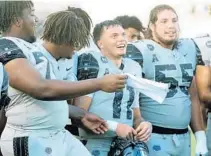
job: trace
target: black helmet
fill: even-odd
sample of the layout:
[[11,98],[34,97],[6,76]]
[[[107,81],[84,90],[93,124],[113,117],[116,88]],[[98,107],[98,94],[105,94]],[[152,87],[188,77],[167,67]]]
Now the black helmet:
[[121,138],[117,138],[112,142],[110,151],[109,152],[108,156],[149,156],[149,151],[147,146],[144,142],[140,141],[131,141],[124,139]]

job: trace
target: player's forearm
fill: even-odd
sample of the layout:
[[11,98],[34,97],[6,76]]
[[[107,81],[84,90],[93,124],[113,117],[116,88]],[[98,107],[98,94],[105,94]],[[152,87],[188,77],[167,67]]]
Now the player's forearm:
[[35,88],[31,90],[30,89],[29,95],[30,95],[35,98],[41,100],[49,101],[54,100],[66,100],[80,96],[86,95],[96,91],[100,90],[100,79],[91,79],[87,80],[75,82],[71,82],[54,80],[46,80],[41,84]]
[[204,130],[203,119],[201,109],[201,103],[199,99],[197,88],[195,82],[195,77],[194,77],[190,88],[189,90],[191,101],[191,128],[193,131],[194,132],[202,130]]
[[191,117],[191,121],[190,126],[193,132],[195,132],[200,131],[205,129],[204,127],[202,114],[201,109],[199,104],[195,103],[196,104],[192,103],[192,108]]
[[140,124],[140,123],[144,121],[144,120],[141,116],[140,118],[134,119],[134,122],[133,127],[136,129]]
[[71,105],[67,105],[69,106],[69,118],[76,120],[80,120],[85,116],[86,112],[85,110],[76,106]]
[[85,112],[87,111],[79,107],[71,105],[69,105],[69,118],[71,119],[72,123],[72,125],[79,127],[84,128],[84,126],[82,122],[82,120],[85,116],[87,112]]
[[133,127],[136,129],[140,124],[140,123],[144,121],[143,117],[141,116],[140,109],[138,108],[134,108],[133,110],[134,118],[133,123]]

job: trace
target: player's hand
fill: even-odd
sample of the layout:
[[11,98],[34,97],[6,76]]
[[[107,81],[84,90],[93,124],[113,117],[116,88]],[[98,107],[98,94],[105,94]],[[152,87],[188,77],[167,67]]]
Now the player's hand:
[[125,86],[126,81],[127,79],[127,75],[119,75],[121,74],[117,75],[112,74],[110,75],[106,75],[100,79],[100,84],[101,90],[105,91],[106,92],[114,92],[122,90]]
[[106,121],[99,117],[91,113],[89,113],[87,112],[84,117],[83,117],[81,121],[84,127],[92,132],[96,134],[104,134],[107,130],[108,132],[108,127],[106,123]]
[[137,136],[136,134],[135,139],[138,140],[146,142],[150,139],[152,131],[152,126],[150,122],[144,121],[143,122],[142,121],[136,129]]
[[125,124],[120,124],[120,122],[117,126],[116,132],[117,136],[128,139],[129,140],[134,140],[134,136],[137,135],[136,131],[134,130],[135,129]]

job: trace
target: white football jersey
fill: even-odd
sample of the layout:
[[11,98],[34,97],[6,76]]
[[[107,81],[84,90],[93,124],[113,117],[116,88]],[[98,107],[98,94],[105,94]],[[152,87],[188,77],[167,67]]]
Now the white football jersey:
[[[58,129],[62,129],[67,124],[68,118],[68,106],[66,101],[43,101],[35,99],[32,97],[9,86],[9,96],[12,100],[6,110],[7,122],[10,126],[27,130],[46,129],[53,130]],[[5,48],[1,48],[0,54],[0,58],[5,64],[11,60],[18,58],[26,58],[42,76],[46,79],[69,80],[76,80],[74,74],[71,74],[71,65],[67,59],[62,59],[58,61],[48,52],[45,49],[42,45],[38,44],[32,44],[25,41],[17,38],[8,37],[0,39],[0,45]]]

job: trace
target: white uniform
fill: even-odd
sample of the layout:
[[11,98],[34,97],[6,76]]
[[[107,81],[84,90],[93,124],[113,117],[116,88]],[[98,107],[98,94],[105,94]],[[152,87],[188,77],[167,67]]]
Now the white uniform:
[[[91,99],[90,107],[89,108],[89,112],[93,113],[97,115],[106,120],[110,120],[115,121],[119,123],[126,124],[132,127],[134,119],[133,109],[139,108],[139,93],[133,88],[127,85],[123,90],[118,92],[112,93],[108,93],[101,91],[96,92],[88,95]],[[92,51],[88,51],[88,52],[81,54],[78,59],[78,69],[77,76],[78,80],[83,80],[93,78],[100,78],[105,75],[110,73],[115,74],[125,73],[129,73],[133,75],[141,76],[141,66],[137,63],[131,59],[123,58],[120,68],[119,68],[110,60],[104,56],[100,52]],[[95,135],[87,131],[80,129],[80,136],[86,140],[87,140],[86,146],[93,156],[107,156],[111,145],[112,139],[117,135],[111,131],[109,131],[102,135]]]
[[145,120],[151,122],[153,127],[151,139],[147,143],[149,150],[150,156],[189,156],[191,151],[190,146],[190,137],[188,131],[188,126],[190,122],[191,114],[191,103],[190,96],[188,90],[192,81],[194,75],[194,71],[197,64],[199,64],[201,55],[198,49],[193,41],[189,39],[179,39],[174,46],[172,50],[164,48],[157,43],[151,40],[146,40],[138,41],[127,45],[127,55],[130,59],[129,54],[136,53],[142,54],[143,58],[143,65],[143,72],[146,79],[152,80],[169,84],[169,91],[165,99],[162,104],[142,94],[140,101],[140,108],[142,116]]
[[[1,149],[4,156],[48,156],[55,156],[86,155],[90,155],[80,142],[76,139],[68,132],[64,128],[68,121],[68,105],[66,101],[44,101],[38,100],[26,94],[11,87],[9,87],[9,97],[11,98],[11,102],[6,109],[7,123],[1,139]],[[41,45],[35,44],[31,44],[20,39],[9,37],[11,38],[4,38],[0,40],[0,45],[5,48],[1,48],[0,55],[1,62],[5,64],[10,61],[17,58],[26,58],[45,79],[69,80],[73,80],[74,76],[70,73],[68,60],[64,59],[57,62]]]

